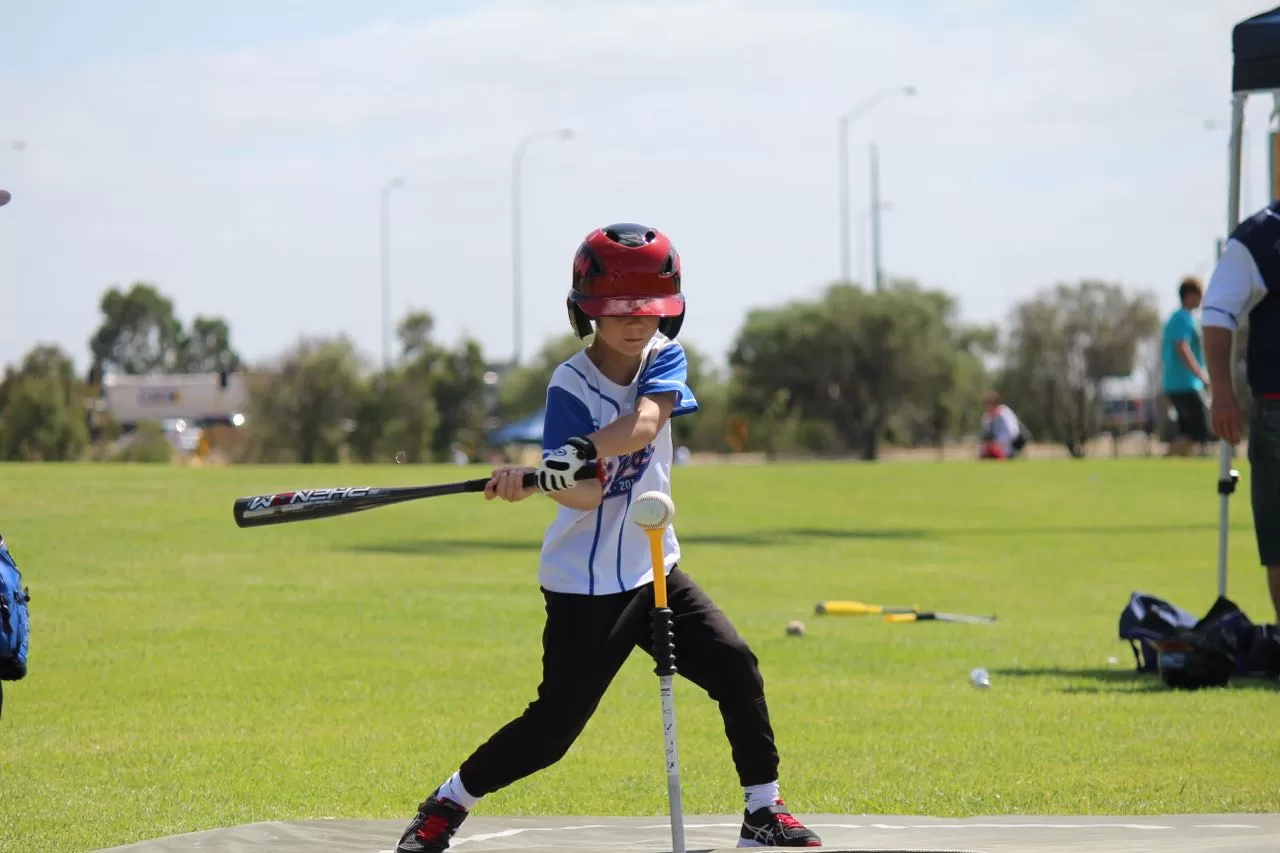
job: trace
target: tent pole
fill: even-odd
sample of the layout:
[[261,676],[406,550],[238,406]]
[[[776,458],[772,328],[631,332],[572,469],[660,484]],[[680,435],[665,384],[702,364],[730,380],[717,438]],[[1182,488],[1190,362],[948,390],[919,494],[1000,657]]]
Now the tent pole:
[[1276,183],[1280,175],[1280,163],[1277,159],[1277,152],[1280,145],[1280,91],[1272,92],[1273,107],[1269,117],[1268,134],[1268,158],[1269,162],[1268,187],[1269,195],[1268,204],[1280,199],[1280,184]]
[[[1229,517],[1229,500],[1238,479],[1238,472],[1230,468],[1234,449],[1226,440],[1219,440],[1219,467],[1218,490],[1220,499],[1218,551],[1218,597],[1225,597],[1227,590],[1227,568]],[[1240,222],[1241,170],[1242,146],[1244,115],[1247,93],[1233,92],[1229,154],[1229,170],[1227,235],[1232,234]],[[1232,335],[1230,366],[1231,377],[1234,385],[1236,353],[1236,335]]]

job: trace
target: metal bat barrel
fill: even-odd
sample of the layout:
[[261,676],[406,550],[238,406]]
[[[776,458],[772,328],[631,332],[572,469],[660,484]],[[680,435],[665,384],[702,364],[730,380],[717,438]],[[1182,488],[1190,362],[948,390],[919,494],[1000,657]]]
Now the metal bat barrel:
[[[490,478],[486,477],[450,483],[400,487],[350,486],[303,489],[237,498],[233,505],[233,517],[238,528],[247,528],[343,515],[419,499],[457,494],[483,492]],[[594,479],[598,476],[596,464],[589,464],[578,471],[574,478],[579,481]],[[537,487],[537,474],[530,472],[524,476],[523,484],[525,488]]]
[[988,624],[997,622],[997,616],[977,616],[929,611],[915,613],[895,614],[888,614],[884,617],[886,622],[905,622],[934,621],[957,622],[979,624]]

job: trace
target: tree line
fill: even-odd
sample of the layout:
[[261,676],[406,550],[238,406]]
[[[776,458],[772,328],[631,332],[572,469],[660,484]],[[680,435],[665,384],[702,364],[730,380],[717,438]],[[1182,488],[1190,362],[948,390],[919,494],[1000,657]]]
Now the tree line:
[[[835,454],[876,459],[883,445],[935,445],[973,435],[981,417],[981,394],[991,387],[1016,411],[1036,440],[1078,446],[1103,430],[1101,398],[1105,380],[1159,367],[1152,359],[1162,324],[1154,293],[1131,291],[1118,283],[1088,280],[1045,288],[1011,307],[1004,328],[965,323],[951,294],[899,279],[876,291],[846,281],[831,284],[818,297],[749,309],[722,366],[687,341],[691,383],[701,403],[700,414],[672,422],[675,441],[693,451]],[[114,457],[104,447],[121,434],[94,411],[102,376],[112,372],[130,374],[238,371],[248,377],[250,399],[244,427],[227,431],[232,460],[248,462],[387,462],[400,453],[410,462],[490,458],[489,434],[497,426],[539,410],[552,369],[584,344],[569,334],[548,341],[528,364],[511,368],[486,358],[479,343],[467,337],[448,345],[437,339],[429,312],[411,311],[397,324],[398,354],[389,370],[373,365],[347,336],[303,337],[271,359],[249,365],[233,347],[231,324],[223,317],[197,316],[184,326],[173,303],[154,283],[134,282],[127,290],[111,286],[99,300],[100,324],[88,341],[90,368],[78,376],[71,356],[55,345],[37,345],[0,380],[0,460],[61,460]]]

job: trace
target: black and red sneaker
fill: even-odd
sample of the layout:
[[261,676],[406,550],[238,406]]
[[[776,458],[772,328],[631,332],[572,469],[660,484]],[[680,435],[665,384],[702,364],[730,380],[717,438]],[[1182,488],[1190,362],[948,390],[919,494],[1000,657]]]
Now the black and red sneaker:
[[418,807],[418,813],[403,834],[396,849],[396,853],[441,853],[448,848],[452,837],[469,812],[447,798],[440,798],[438,788]]
[[821,847],[822,843],[818,835],[806,827],[798,820],[790,814],[782,800],[777,800],[774,804],[748,813],[744,811],[744,819],[737,847]]

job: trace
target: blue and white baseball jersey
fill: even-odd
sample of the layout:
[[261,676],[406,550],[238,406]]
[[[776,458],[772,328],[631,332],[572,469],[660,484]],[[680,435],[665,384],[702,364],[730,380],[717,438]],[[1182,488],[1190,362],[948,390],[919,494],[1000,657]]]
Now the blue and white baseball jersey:
[[[633,495],[655,490],[670,494],[670,477],[673,454],[670,420],[652,443],[630,455],[599,460],[605,471],[603,501],[594,511],[580,511],[557,505],[557,514],[545,535],[539,570],[539,585],[553,592],[605,595],[623,592],[653,581],[648,537],[628,516]],[[556,368],[549,383],[543,437],[544,452],[556,449],[572,437],[587,435],[634,411],[639,396],[675,391],[677,397],[671,417],[697,412],[698,404],[687,382],[687,359],[681,345],[657,333],[645,350],[637,376],[628,386],[617,385],[601,374],[583,350]],[[666,571],[678,562],[680,554],[674,526],[667,528],[664,545]]]

